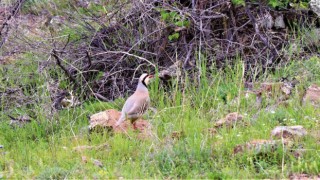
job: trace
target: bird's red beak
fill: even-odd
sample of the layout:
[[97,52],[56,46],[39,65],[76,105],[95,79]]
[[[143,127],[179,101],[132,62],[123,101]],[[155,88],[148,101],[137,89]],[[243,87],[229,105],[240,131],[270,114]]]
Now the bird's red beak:
[[150,75],[147,77],[151,78],[154,78],[154,75]]

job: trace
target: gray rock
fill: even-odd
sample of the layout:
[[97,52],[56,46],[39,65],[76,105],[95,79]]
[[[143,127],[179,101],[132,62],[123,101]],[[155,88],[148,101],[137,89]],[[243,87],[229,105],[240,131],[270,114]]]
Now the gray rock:
[[320,1],[318,0],[310,0],[309,5],[312,11],[318,15],[320,18]]
[[263,15],[258,22],[260,23],[260,26],[266,29],[271,29],[273,27],[274,23],[273,17],[269,14],[271,13],[267,13]]
[[219,128],[220,127],[226,126],[227,127],[231,127],[243,120],[243,116],[240,114],[236,112],[232,112],[234,113],[229,113],[226,117],[219,120],[215,123],[215,127]]
[[284,29],[285,27],[284,18],[283,20],[283,15],[280,15],[276,17],[275,22],[274,24],[275,28],[280,29]]
[[272,137],[281,138],[291,138],[302,137],[306,135],[307,133],[303,126],[298,125],[296,126],[278,126],[272,130],[271,135]]
[[92,159],[92,161],[94,165],[99,167],[102,168],[103,166],[102,162],[96,159]]
[[172,78],[175,78],[181,76],[181,70],[182,62],[180,61],[178,61],[176,62],[172,65],[166,69],[163,70],[159,72],[159,78],[161,78],[163,80],[168,80]]
[[307,101],[311,102],[312,105],[315,105],[320,104],[320,86],[319,86],[315,84],[311,84],[313,85],[309,86],[303,98],[303,103],[306,103]]
[[269,152],[270,153],[274,152],[278,147],[280,147],[284,146],[287,148],[288,148],[292,147],[293,143],[294,142],[284,139],[286,140],[271,140],[257,139],[255,140],[251,140],[251,141],[244,144],[237,145],[234,149],[234,154],[242,153],[243,152],[250,151],[256,153],[264,152],[265,153]]

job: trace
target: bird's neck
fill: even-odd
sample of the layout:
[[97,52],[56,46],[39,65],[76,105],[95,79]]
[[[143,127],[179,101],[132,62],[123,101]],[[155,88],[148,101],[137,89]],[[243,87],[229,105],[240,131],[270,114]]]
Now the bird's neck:
[[144,92],[148,92],[148,89],[147,88],[143,83],[139,82],[137,86],[136,91]]

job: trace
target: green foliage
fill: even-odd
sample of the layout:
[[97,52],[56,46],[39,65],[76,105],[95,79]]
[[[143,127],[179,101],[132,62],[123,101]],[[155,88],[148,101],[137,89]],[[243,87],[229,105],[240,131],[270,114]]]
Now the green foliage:
[[60,33],[61,33],[61,34],[66,36],[66,40],[68,38],[70,38],[70,41],[75,41],[80,39],[81,37],[81,33],[78,32],[80,31],[76,31],[80,29],[78,29],[67,27],[66,27],[62,29]]
[[[175,11],[170,11],[162,9],[159,9],[160,15],[161,15],[161,19],[165,22],[171,24],[173,24],[178,27],[186,27],[186,28],[190,27],[190,21],[185,17],[179,14]],[[172,33],[174,34],[169,35],[168,39],[171,41],[177,40],[179,37],[180,36],[178,32]]]
[[190,21],[186,20],[182,20],[184,21],[178,21],[174,23],[176,26],[181,27],[189,27],[190,25]]
[[177,40],[179,37],[179,33],[174,33],[171,35],[170,34],[168,38],[170,41]]
[[269,5],[273,8],[288,8],[286,7],[290,6],[295,9],[308,9],[308,4],[310,0],[304,0],[300,1],[294,0],[270,0],[268,1],[268,5]]
[[179,27],[187,27],[187,29],[190,25],[190,21],[185,17],[179,14],[175,11],[169,11],[161,9],[160,10],[161,19],[165,22],[172,24],[174,24]]
[[232,0],[232,2],[231,0],[232,4],[236,5],[240,5],[245,6],[245,0]]
[[274,8],[279,7],[286,7],[289,2],[289,0],[269,0],[269,5]]

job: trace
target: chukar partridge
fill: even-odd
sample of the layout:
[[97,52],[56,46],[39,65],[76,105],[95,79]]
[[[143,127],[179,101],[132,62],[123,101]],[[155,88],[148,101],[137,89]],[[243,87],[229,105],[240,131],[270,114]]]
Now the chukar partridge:
[[115,125],[116,127],[120,125],[123,121],[128,120],[134,121],[141,117],[147,110],[149,106],[150,102],[149,93],[147,87],[151,78],[153,78],[153,75],[149,75],[145,73],[140,76],[138,84],[136,90],[126,101],[122,109],[120,118],[119,119],[116,123]]

